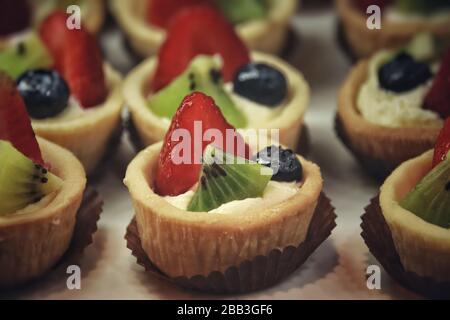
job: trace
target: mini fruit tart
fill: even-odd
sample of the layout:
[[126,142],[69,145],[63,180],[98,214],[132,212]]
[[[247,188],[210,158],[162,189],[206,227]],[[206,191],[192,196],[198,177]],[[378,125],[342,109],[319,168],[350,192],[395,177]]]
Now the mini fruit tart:
[[235,27],[236,31],[250,49],[276,54],[280,52],[288,34],[290,20],[295,13],[297,4],[297,0],[250,0],[246,1],[234,0],[141,0],[128,1],[113,0],[111,4],[112,12],[123,29],[133,50],[141,56],[146,57],[156,54],[167,36],[167,30],[174,16],[183,9],[195,6],[203,6],[216,7]]
[[56,264],[67,250],[72,239],[77,214],[86,185],[86,174],[80,162],[68,151],[52,143],[40,138],[36,140],[23,102],[12,80],[0,72],[0,223],[0,288],[17,286],[41,276]]
[[[366,209],[366,213],[363,217],[363,236],[372,252],[389,272],[404,285],[416,291],[434,297],[450,297],[450,146],[450,118],[448,118],[443,129],[438,137],[435,149],[427,152],[420,156],[404,163],[395,170],[382,185],[379,197]],[[388,225],[384,230],[378,226]]]
[[[244,142],[244,138],[229,125],[212,98],[196,91],[184,99],[173,120],[164,142],[155,144],[142,151],[129,165],[124,182],[128,188],[132,198],[136,214],[136,222],[141,245],[146,255],[161,272],[171,278],[200,276],[206,277],[213,272],[221,272],[220,278],[231,267],[237,266],[256,257],[269,255],[272,250],[298,246],[306,241],[309,227],[321,197],[323,182],[319,167],[288,150],[274,145],[267,147],[267,140],[262,149],[251,158],[251,148]],[[330,228],[314,249],[329,235],[334,226],[334,214],[331,207],[328,215]],[[214,140],[198,141],[211,129],[215,130]],[[202,122],[202,132],[196,132],[195,122]],[[290,272],[296,269],[288,258],[286,263]],[[190,135],[185,139],[176,138],[181,131]],[[242,281],[250,281],[253,275],[242,275]],[[177,158],[182,153],[183,161]],[[225,152],[219,146],[226,146]],[[255,145],[262,143],[258,140]]]
[[[450,44],[450,3],[446,0],[335,0],[341,22],[345,45],[350,51],[351,55],[358,58],[367,57],[384,48],[398,48],[405,45],[417,34],[423,32],[429,32],[444,42]],[[377,5],[381,10],[381,29],[369,29],[367,25],[370,14],[366,14],[366,9],[372,5]]]
[[370,59],[362,61],[353,69],[340,90],[338,101],[337,124],[338,133],[344,142],[360,161],[366,169],[378,178],[384,178],[399,164],[424,152],[432,147],[445,118],[450,115],[449,95],[450,85],[450,51],[444,54],[442,59],[434,48],[432,37],[428,34],[420,34],[404,49],[397,51],[387,50],[379,52]]
[[39,25],[46,16],[55,10],[65,10],[72,5],[78,5],[81,10],[81,19],[86,28],[92,33],[98,33],[103,23],[105,15],[105,10],[103,0],[62,0],[16,0],[12,1],[6,0],[0,2],[2,9],[0,13],[0,49],[4,46],[8,46],[8,41],[17,40],[24,36],[27,32],[32,32],[35,27]]
[[[298,71],[274,56],[255,52],[250,55],[247,49],[234,32],[233,27],[214,10],[209,8],[194,8],[184,10],[173,19],[167,38],[157,58],[150,58],[130,72],[124,83],[124,92],[126,103],[129,109],[132,123],[137,130],[142,145],[147,146],[162,140],[169,127],[171,119],[184,96],[193,91],[200,91],[214,98],[228,122],[236,128],[280,129],[280,142],[290,148],[295,149],[299,140],[305,112],[309,101],[309,86]],[[186,24],[197,25],[195,29],[185,28]],[[216,41],[218,34],[221,41]]]
[[6,72],[17,81],[19,91],[24,100],[36,134],[70,150],[80,159],[88,174],[92,174],[102,158],[113,135],[120,127],[121,111],[123,104],[121,76],[108,65],[103,63],[100,49],[94,37],[84,27],[79,30],[69,30],[66,26],[67,15],[61,11],[55,11],[46,18],[39,27],[39,34],[32,32],[21,38],[20,42],[12,41],[7,47],[0,51],[0,69]]

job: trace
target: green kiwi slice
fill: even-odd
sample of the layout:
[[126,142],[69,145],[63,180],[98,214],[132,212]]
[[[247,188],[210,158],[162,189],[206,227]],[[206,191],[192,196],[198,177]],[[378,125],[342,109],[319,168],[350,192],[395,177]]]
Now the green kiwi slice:
[[400,203],[402,207],[412,212],[424,220],[435,225],[445,228],[450,228],[450,152],[444,161],[439,164],[422,179],[419,183]]
[[19,41],[14,41],[4,50],[0,52],[0,70],[4,71],[11,77],[15,79],[19,77],[24,72],[30,69],[48,68],[52,66],[53,62],[52,58],[45,46],[36,33],[32,32]]
[[241,23],[257,19],[260,19],[265,17],[267,13],[267,0],[244,0],[246,1],[238,0],[216,0],[215,2],[224,15],[234,24]]
[[150,97],[148,104],[149,108],[157,115],[161,117],[172,118],[185,96],[196,90],[212,97],[226,119],[234,128],[243,128],[247,126],[247,121],[245,117],[237,108],[227,92],[224,90],[224,86],[220,72],[222,65],[220,58],[217,56],[210,56],[200,55],[193,59],[186,71],[184,72],[167,86]]
[[209,145],[205,150],[203,157],[203,165],[197,190],[188,206],[188,211],[199,212],[207,212],[217,208],[226,203],[236,200],[242,200],[248,198],[253,198],[262,196],[267,185],[271,179],[273,173],[271,169],[252,161],[231,155],[211,145]]
[[0,216],[11,214],[26,207],[28,205],[38,202],[45,196],[59,189],[62,184],[62,180],[51,173],[41,166],[34,163],[13,147],[11,143],[6,141],[0,140]]

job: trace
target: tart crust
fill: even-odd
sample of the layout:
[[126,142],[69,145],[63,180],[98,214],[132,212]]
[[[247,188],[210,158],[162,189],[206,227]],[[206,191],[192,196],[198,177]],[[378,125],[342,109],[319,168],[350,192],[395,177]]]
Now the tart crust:
[[136,219],[142,247],[152,262],[162,271],[170,277],[206,275],[213,271],[225,272],[227,268],[238,265],[259,255],[267,255],[272,249],[282,249],[289,246],[297,246],[305,240],[311,219],[317,205],[323,186],[322,177],[318,166],[300,157],[304,171],[304,182],[298,193],[284,202],[262,210],[252,210],[245,212],[232,212],[225,214],[212,214],[204,212],[188,212],[172,206],[162,197],[154,193],[152,189],[155,171],[162,143],[158,143],[149,147],[137,155],[128,168],[124,182],[127,186],[131,195],[136,214]]
[[0,287],[10,287],[22,284],[40,276],[52,268],[69,247],[75,225],[77,209],[79,209],[86,183],[85,172],[79,161],[68,151],[56,145],[41,138],[37,138],[41,148],[44,160],[51,165],[52,172],[64,180],[61,189],[49,195],[36,204],[30,206],[9,216],[0,217]]
[[396,22],[382,20],[382,28],[378,29],[370,30],[366,24],[368,16],[364,15],[351,3],[356,0],[335,0],[339,16],[342,22],[343,32],[353,54],[358,57],[367,57],[379,50],[383,48],[397,48],[406,45],[417,33],[424,32],[429,32],[446,41],[450,41],[450,21],[439,22],[425,21]]
[[440,130],[442,126],[434,125],[430,125],[408,126],[395,128],[378,125],[368,121],[360,114],[357,108],[357,98],[360,88],[367,78],[368,68],[368,61],[365,60],[358,63],[352,70],[339,91],[337,116],[340,123],[343,133],[347,138],[351,149],[359,156],[372,158],[382,162],[388,167],[394,168],[405,161],[419,155],[433,147]]
[[408,271],[413,272],[423,277],[429,277],[438,281],[450,282],[450,230],[428,223],[409,211],[404,209],[399,205],[399,201],[404,198],[407,194],[431,169],[433,155],[433,151],[429,151],[418,157],[410,160],[399,166],[385,182],[381,188],[380,197],[380,204],[383,215],[392,233],[392,237],[403,267]]
[[[251,50],[256,50],[275,54],[280,52],[282,48],[288,33],[290,19],[295,14],[298,0],[277,0],[272,2],[272,8],[266,18],[240,24],[236,26],[236,31]],[[165,31],[160,28],[149,25],[145,20],[146,4],[148,0],[136,0],[132,1],[112,0],[110,4],[112,12],[125,33],[133,50],[142,57],[147,57],[156,54],[165,37]]]
[[[280,143],[290,148],[295,150],[301,135],[302,127],[306,110],[309,103],[310,91],[309,86],[303,77],[300,72],[278,58],[264,53],[252,52],[252,60],[267,63],[274,66],[283,72],[287,78],[289,86],[289,97],[280,115],[273,120],[266,129],[280,129]],[[130,118],[137,130],[141,141],[147,146],[163,140],[170,124],[169,121],[162,119],[151,112],[147,106],[146,92],[157,64],[157,58],[153,57],[146,60],[131,72],[124,81],[124,92],[125,100],[130,112]]]
[[121,76],[108,65],[105,63],[105,77],[108,84],[109,95],[104,103],[88,111],[84,115],[74,118],[57,120],[53,119],[39,120],[34,119],[32,122],[33,128],[37,135],[41,136],[70,150],[76,155],[83,165],[88,175],[92,173],[99,163],[108,146],[108,141],[121,124],[121,110],[123,105],[122,84]]

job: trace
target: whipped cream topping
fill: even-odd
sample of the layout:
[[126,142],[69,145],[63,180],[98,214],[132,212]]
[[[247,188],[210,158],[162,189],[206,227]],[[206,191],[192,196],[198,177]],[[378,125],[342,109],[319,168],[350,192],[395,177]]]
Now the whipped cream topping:
[[[378,80],[378,69],[392,57],[392,52],[383,51],[375,55],[369,62],[369,70],[367,79],[360,89],[357,99],[357,107],[362,116],[367,120],[373,123],[389,127],[400,127],[410,125],[417,125],[438,124],[442,122],[438,114],[430,110],[423,109],[422,107],[425,97],[432,85],[432,79],[426,83],[404,93],[397,93],[386,90],[381,87]],[[437,66],[431,67],[435,72]]]
[[[282,182],[270,181],[267,186],[262,197],[254,198],[249,198],[242,200],[237,200],[226,203],[213,210],[209,211],[209,213],[222,214],[230,214],[238,212],[244,212],[252,210],[263,210],[283,202],[296,194],[300,190],[301,184],[294,182]],[[194,190],[190,190],[185,193],[174,197],[167,196],[163,198],[172,205],[182,210],[186,210],[195,192]]]

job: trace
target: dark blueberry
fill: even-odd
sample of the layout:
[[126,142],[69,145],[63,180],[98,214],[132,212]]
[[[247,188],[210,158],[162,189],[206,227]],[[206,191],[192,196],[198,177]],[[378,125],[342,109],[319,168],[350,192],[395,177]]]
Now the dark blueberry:
[[391,61],[382,66],[379,70],[378,73],[379,82],[382,88],[398,93],[409,91],[426,82],[432,77],[432,74],[428,64],[416,61],[412,56],[406,53],[400,53]]
[[285,76],[278,70],[266,64],[260,64],[250,63],[241,67],[236,74],[234,78],[234,92],[240,95],[258,103],[269,106],[275,106],[281,103],[287,96],[287,82]]
[[39,119],[49,118],[57,115],[60,113],[67,107],[70,94],[69,87],[62,77],[55,71],[46,70],[32,70],[26,72],[19,77],[17,81],[17,87],[20,94],[24,100],[28,113],[32,118]]
[[274,170],[274,175],[271,179],[275,181],[286,182],[301,181],[303,178],[303,169],[301,164],[295,153],[291,150],[285,149],[275,146],[271,146],[264,149],[257,153],[257,155],[253,157],[253,160],[260,164],[265,166],[270,167]]

